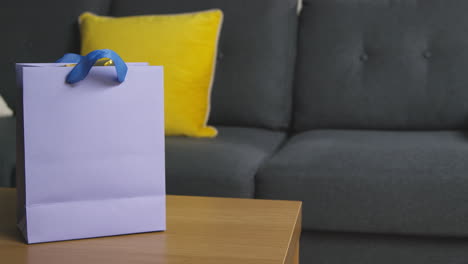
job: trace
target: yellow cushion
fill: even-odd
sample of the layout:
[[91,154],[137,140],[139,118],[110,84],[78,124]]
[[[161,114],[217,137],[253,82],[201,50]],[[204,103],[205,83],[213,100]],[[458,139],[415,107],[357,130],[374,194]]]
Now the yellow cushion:
[[80,26],[82,38],[82,55],[97,49],[110,49],[116,51],[126,62],[148,62],[152,65],[164,65],[165,91],[165,135],[181,135],[197,137],[214,137],[218,133],[215,128],[207,125],[210,109],[211,89],[215,71],[218,40],[224,15],[221,10],[214,9],[206,11],[171,15],[149,15],[117,18],[100,16],[87,12],[80,15]]

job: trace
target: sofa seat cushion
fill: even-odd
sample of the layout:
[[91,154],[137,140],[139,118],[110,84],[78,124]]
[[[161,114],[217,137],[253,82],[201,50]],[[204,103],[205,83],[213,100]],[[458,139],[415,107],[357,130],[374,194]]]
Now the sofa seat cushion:
[[220,126],[218,137],[210,139],[198,139],[183,137],[166,137],[166,177],[168,194],[237,197],[253,197],[255,189],[254,178],[258,169],[280,144],[286,136],[282,133],[259,129]]
[[13,187],[15,182],[14,174],[16,159],[16,119],[12,117],[0,118],[0,187]]
[[392,233],[450,235],[468,236],[468,133],[459,131],[415,132],[339,130],[318,130],[301,133],[292,137],[285,145],[261,170],[257,178],[257,198],[304,200],[303,227],[308,230],[325,230]]

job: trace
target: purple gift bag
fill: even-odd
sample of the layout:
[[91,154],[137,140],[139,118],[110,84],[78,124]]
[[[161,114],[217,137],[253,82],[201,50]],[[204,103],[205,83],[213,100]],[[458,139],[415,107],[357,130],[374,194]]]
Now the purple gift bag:
[[64,82],[73,67],[63,67],[63,64],[52,63],[48,64],[17,64],[18,85],[20,93],[17,115],[18,136],[17,157],[18,225],[28,243],[36,243],[165,230],[165,181],[163,67],[142,64],[127,64],[128,70],[125,81],[121,83],[116,81],[116,68],[109,66],[94,66],[84,80],[71,84]]

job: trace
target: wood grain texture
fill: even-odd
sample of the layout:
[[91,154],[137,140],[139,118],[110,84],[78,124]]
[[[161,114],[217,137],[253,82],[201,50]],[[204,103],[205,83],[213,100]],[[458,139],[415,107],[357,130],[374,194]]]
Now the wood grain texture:
[[79,240],[29,245],[26,245],[15,225],[15,189],[0,188],[0,254],[2,263],[53,264],[57,263],[82,264],[130,263],[134,264],[145,263],[164,263],[176,264],[180,263],[227,264],[235,263],[248,264],[281,264],[298,263],[299,242],[301,225],[301,202],[285,201],[177,196],[167,196],[167,231],[160,232]]

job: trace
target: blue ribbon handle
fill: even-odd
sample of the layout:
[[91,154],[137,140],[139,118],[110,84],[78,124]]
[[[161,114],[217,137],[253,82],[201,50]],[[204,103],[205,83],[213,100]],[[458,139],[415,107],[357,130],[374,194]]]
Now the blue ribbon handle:
[[65,54],[63,57],[56,61],[58,63],[78,63],[67,76],[66,79],[66,83],[72,84],[80,81],[85,79],[91,69],[94,65],[99,59],[106,58],[110,59],[114,62],[117,74],[117,81],[121,83],[124,82],[128,70],[127,66],[121,57],[115,52],[111,50],[107,49],[102,49],[100,50],[96,50],[89,53],[85,56],[80,55],[71,53]]
[[84,56],[78,55],[80,54],[71,53],[67,53],[61,58],[56,61],[56,63],[79,63],[82,59],[82,58],[86,56]]

